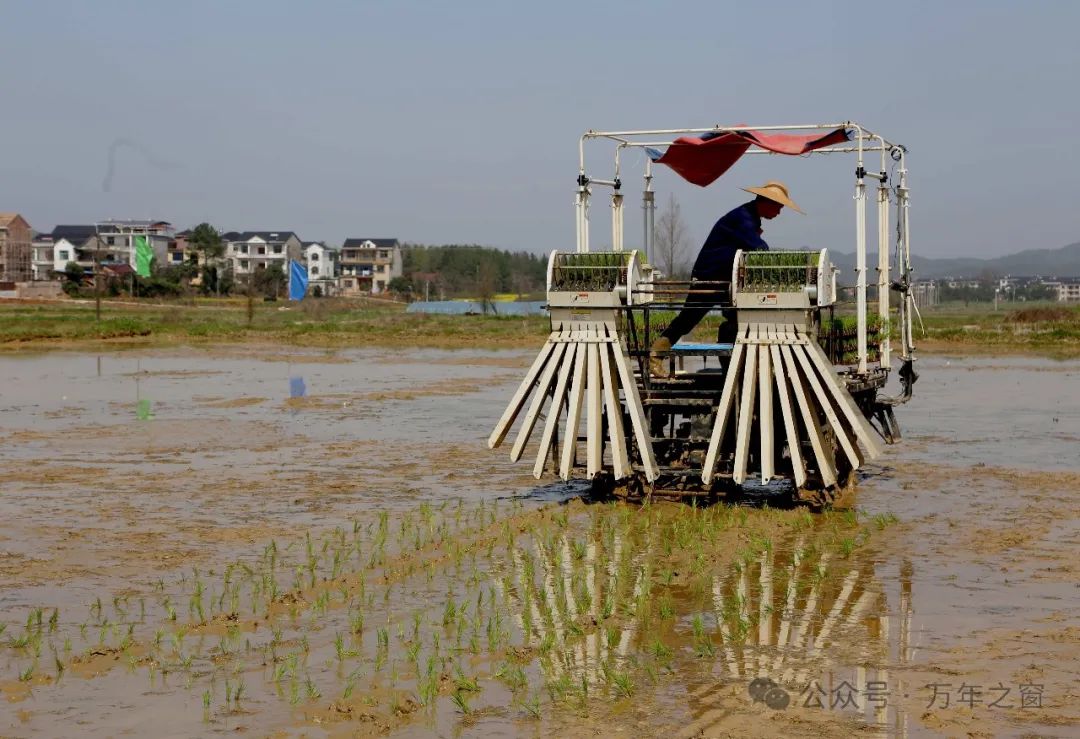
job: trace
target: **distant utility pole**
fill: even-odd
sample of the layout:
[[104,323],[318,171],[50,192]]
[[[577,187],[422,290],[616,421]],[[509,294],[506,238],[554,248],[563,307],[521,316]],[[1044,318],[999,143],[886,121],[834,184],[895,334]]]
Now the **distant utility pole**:
[[94,262],[94,275],[93,275],[95,290],[95,301],[96,321],[100,322],[101,318],[101,291],[100,278],[101,268],[100,243],[99,226],[95,223]]
[[253,268],[248,272],[247,289],[247,311],[248,325],[250,328],[253,322],[254,314],[253,283],[254,270]]

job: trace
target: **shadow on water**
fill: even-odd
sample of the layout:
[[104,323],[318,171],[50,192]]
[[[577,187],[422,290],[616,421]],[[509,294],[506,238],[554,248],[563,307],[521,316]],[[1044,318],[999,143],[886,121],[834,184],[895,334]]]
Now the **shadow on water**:
[[591,486],[588,481],[580,480],[554,480],[530,489],[522,495],[508,496],[504,499],[524,500],[539,503],[553,503],[564,504],[574,500],[581,500],[585,502],[591,502]]

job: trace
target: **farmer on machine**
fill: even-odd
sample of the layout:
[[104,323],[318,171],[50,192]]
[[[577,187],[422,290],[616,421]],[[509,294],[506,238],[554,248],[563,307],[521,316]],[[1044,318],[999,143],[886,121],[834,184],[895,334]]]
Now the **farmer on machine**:
[[[760,187],[742,188],[758,197],[728,212],[716,222],[699,252],[691,273],[691,280],[728,282],[732,277],[733,262],[737,250],[768,250],[768,245],[762,238],[761,222],[776,217],[784,206],[803,212],[789,197],[787,187],[779,181],[770,181]],[[654,342],[651,347],[650,370],[655,375],[666,376],[666,366],[662,359],[682,336],[688,333],[717,305],[731,302],[731,292],[729,287],[705,293],[689,295],[686,306]],[[733,343],[736,335],[736,312],[733,308],[722,311],[724,321],[719,330],[718,341],[722,343]]]

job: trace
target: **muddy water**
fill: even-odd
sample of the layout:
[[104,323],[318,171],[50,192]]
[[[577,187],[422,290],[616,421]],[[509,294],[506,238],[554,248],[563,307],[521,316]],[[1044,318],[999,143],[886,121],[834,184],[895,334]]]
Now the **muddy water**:
[[[96,356],[59,354],[4,358],[0,396],[0,452],[4,494],[0,500],[0,572],[18,572],[25,584],[75,579],[96,587],[101,566],[111,566],[125,577],[155,566],[218,554],[312,525],[327,525],[326,515],[350,516],[378,506],[413,506],[426,499],[488,495],[469,482],[480,474],[505,490],[521,484],[521,472],[473,445],[499,402],[498,390],[514,372],[504,367],[473,366],[441,362],[445,357],[421,353],[402,363],[387,355],[257,354],[212,353]],[[41,593],[31,591],[31,600],[0,595],[0,607],[34,603]]]
[[[907,438],[864,476],[856,502],[864,515],[718,509],[705,514],[667,505],[646,513],[620,506],[550,506],[579,494],[580,486],[538,483],[482,443],[531,356],[477,352],[293,352],[229,349],[105,355],[51,354],[0,359],[0,599],[0,735],[145,733],[164,718],[177,736],[249,730],[318,735],[700,735],[995,734],[1074,735],[1077,729],[1078,597],[1076,492],[1080,479],[1079,363],[997,358],[924,360],[915,400],[898,413]],[[768,702],[750,697],[749,682],[766,675],[777,684]]]

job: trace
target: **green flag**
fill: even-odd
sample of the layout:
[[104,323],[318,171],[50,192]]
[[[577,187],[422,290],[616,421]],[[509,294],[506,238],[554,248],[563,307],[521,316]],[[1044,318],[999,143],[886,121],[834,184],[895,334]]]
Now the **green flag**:
[[135,270],[138,275],[142,277],[150,277],[151,273],[150,266],[154,255],[147,236],[144,235],[134,236],[135,252]]

